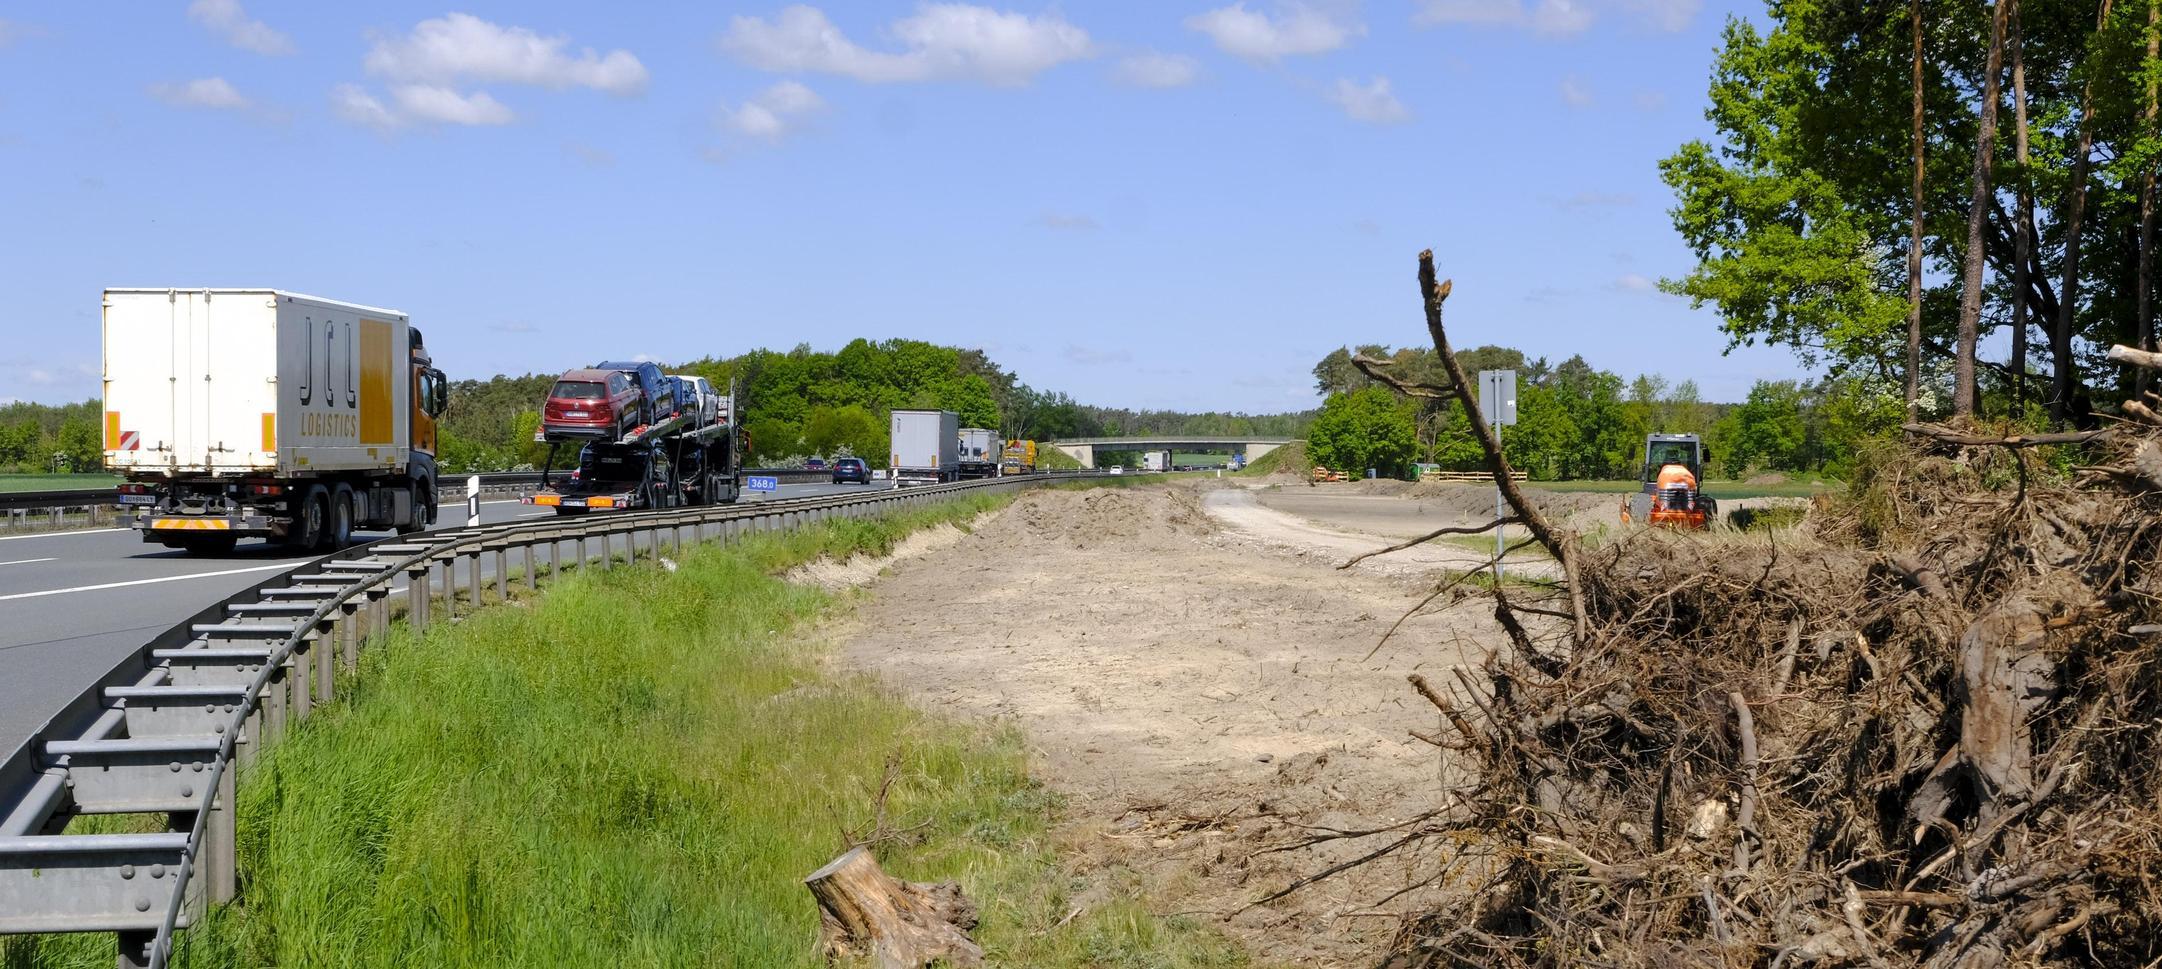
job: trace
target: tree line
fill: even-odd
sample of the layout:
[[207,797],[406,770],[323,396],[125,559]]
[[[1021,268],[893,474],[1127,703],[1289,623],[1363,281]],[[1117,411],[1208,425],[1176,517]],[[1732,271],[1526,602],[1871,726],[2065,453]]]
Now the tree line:
[[[1834,374],[1900,385],[1906,418],[2015,419],[2093,427],[2110,403],[2141,391],[2144,377],[2102,358],[2112,342],[2153,349],[2158,81],[2162,76],[2158,0],[1999,0],[1986,6],[1931,0],[1782,0],[1770,4],[1768,29],[1730,17],[1713,70],[1707,114],[1718,137],[1689,142],[1660,165],[1677,198],[1673,222],[1699,260],[1694,270],[1662,287],[1720,311],[1731,342],[1785,344]],[[2001,361],[1982,358],[1984,344],[2005,347]]]
[[[979,350],[948,347],[910,339],[856,340],[831,353],[799,345],[787,351],[759,349],[731,357],[706,357],[662,368],[669,373],[703,376],[724,390],[734,387],[752,463],[784,466],[808,457],[850,453],[884,468],[889,448],[889,414],[899,407],[955,410],[963,426],[994,428],[1004,437],[1035,440],[1139,434],[1300,436],[1313,417],[1313,411],[1262,415],[1113,408],[1080,404],[1064,393],[1032,389]],[[496,471],[539,466],[548,446],[535,442],[541,408],[555,373],[453,380],[439,443],[439,463],[448,472]],[[0,407],[0,472],[54,471],[54,454],[72,470],[97,470],[102,456],[101,405],[96,399],[68,405],[16,403]]]
[[[1656,374],[1626,379],[1573,356],[1556,365],[1507,347],[1485,346],[1458,351],[1456,360],[1466,373],[1507,368],[1518,372],[1517,423],[1503,431],[1503,448],[1512,465],[1538,480],[1594,480],[1634,478],[1646,433],[1698,433],[1713,451],[1712,471],[1732,478],[1759,471],[1843,476],[1865,442],[1895,430],[1904,406],[1897,386],[1850,376],[1831,376],[1817,381],[1759,381],[1739,404],[1704,401],[1694,381],[1671,382]],[[1485,460],[1462,414],[1446,401],[1403,397],[1367,377],[1351,363],[1354,355],[1390,362],[1392,371],[1405,380],[1431,384],[1447,383],[1445,371],[1432,349],[1367,345],[1332,351],[1313,368],[1317,389],[1327,400],[1308,432],[1307,456],[1317,464],[1357,474],[1370,467],[1383,476],[1408,477],[1417,464],[1431,464],[1445,470],[1481,471]]]

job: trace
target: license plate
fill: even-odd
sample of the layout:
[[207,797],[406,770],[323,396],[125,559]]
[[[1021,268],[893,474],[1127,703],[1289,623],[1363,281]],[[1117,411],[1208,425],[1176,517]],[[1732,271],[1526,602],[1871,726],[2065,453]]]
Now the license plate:
[[150,495],[123,494],[118,496],[119,503],[123,505],[153,505],[156,501],[156,496]]
[[570,418],[583,419],[589,416],[588,412],[576,411],[567,411],[565,417]]

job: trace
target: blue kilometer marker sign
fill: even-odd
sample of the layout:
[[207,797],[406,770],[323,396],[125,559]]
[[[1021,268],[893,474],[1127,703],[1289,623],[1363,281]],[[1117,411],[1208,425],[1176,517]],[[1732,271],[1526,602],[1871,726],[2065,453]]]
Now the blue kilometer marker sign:
[[776,477],[758,476],[748,476],[746,480],[746,489],[750,491],[767,492],[777,491],[778,482]]

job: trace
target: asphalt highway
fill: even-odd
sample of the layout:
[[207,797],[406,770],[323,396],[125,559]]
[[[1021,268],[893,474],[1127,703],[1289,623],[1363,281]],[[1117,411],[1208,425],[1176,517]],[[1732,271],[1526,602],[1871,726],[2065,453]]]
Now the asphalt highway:
[[[256,541],[245,542],[230,555],[202,557],[144,542],[132,529],[106,529],[0,537],[0,752],[12,750],[85,687],[150,638],[222,598],[311,559]],[[508,499],[481,502],[483,524],[542,517],[553,513]],[[784,484],[774,497],[801,497],[869,490],[862,485]],[[446,507],[439,528],[451,524],[449,516],[464,512],[459,505]],[[362,533],[363,540],[384,537],[376,533]]]

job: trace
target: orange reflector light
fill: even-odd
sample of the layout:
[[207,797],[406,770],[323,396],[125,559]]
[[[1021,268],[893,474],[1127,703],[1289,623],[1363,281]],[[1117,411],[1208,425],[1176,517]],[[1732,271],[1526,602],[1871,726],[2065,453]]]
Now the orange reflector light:
[[535,505],[556,506],[560,506],[560,498],[555,495],[547,495],[535,495],[530,498],[530,503]]
[[155,529],[182,530],[230,530],[231,524],[227,519],[198,518],[159,518],[153,520],[151,527]]
[[615,499],[610,497],[593,497],[588,499],[587,506],[593,508],[615,508],[617,503]]

